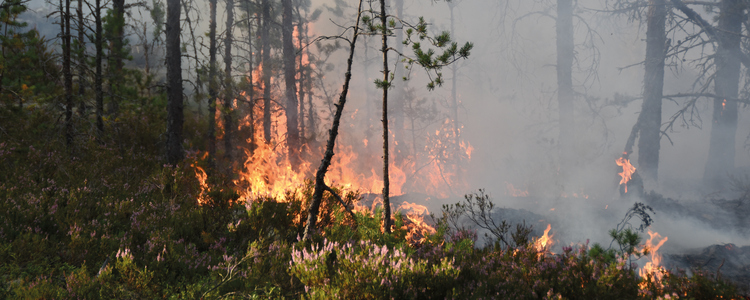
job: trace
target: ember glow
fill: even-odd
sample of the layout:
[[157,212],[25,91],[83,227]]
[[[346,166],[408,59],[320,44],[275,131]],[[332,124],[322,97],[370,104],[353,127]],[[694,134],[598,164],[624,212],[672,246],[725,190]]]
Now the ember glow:
[[625,193],[627,193],[627,183],[631,180],[632,176],[637,169],[631,164],[629,160],[624,157],[627,153],[623,153],[623,156],[617,159],[616,164],[622,168],[623,172],[617,173],[622,177],[619,184],[624,186]]

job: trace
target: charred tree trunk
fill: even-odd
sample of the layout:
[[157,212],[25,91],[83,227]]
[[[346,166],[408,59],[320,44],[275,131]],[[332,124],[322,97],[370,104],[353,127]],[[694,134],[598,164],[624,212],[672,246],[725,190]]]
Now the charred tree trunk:
[[568,163],[573,157],[573,149],[575,136],[574,129],[574,102],[575,96],[572,84],[572,66],[574,58],[573,11],[573,0],[557,0],[557,13],[556,26],[557,70],[558,98],[559,120],[559,150],[561,170],[569,170]]
[[346,101],[352,74],[351,73],[356,43],[359,31],[360,16],[362,9],[362,0],[360,0],[357,12],[357,17],[352,38],[349,44],[350,50],[347,62],[347,70],[345,74],[343,87],[337,104],[335,104],[336,110],[326,146],[324,157],[316,173],[315,180],[315,187],[313,193],[313,198],[308,210],[308,215],[303,237],[304,241],[311,238],[317,222],[320,204],[322,200],[323,192],[328,191],[334,193],[325,183],[325,176],[334,154],[335,143],[342,114]]
[[70,0],[65,0],[65,9],[64,14],[61,15],[61,21],[63,25],[63,44],[62,42],[63,50],[63,72],[64,80],[65,102],[65,137],[67,146],[72,148],[73,140],[73,128],[72,119],[74,102],[73,99],[71,62],[71,49],[70,16]]
[[216,101],[218,97],[216,78],[217,74],[216,67],[216,55],[217,51],[216,40],[216,30],[217,0],[210,0],[209,3],[210,12],[209,21],[209,62],[208,85],[208,162],[210,167],[215,168],[216,150]]
[[95,57],[95,79],[94,77],[95,85],[96,119],[96,125],[99,138],[101,139],[104,132],[103,117],[103,76],[102,72],[103,48],[103,33],[101,12],[102,8],[101,4],[101,0],[96,0],[94,13],[95,23],[95,46],[96,50]]
[[226,0],[226,11],[227,15],[226,24],[225,47],[224,64],[225,62],[225,84],[224,107],[224,135],[225,157],[227,161],[231,163],[233,155],[232,156],[233,148],[232,143],[234,127],[233,116],[233,106],[234,96],[232,74],[232,56],[231,52],[232,48],[232,32],[234,20],[234,4],[233,0]]
[[738,0],[722,0],[720,6],[720,12],[719,23],[716,31],[718,46],[715,58],[716,72],[714,82],[716,98],[714,98],[711,134],[708,157],[704,173],[704,182],[715,188],[723,188],[724,177],[734,169],[735,147],[735,138],[737,129],[738,107],[737,99],[739,87],[740,68],[739,55],[740,51],[741,29],[745,7],[744,1]]
[[294,29],[293,24],[292,5],[291,0],[282,0],[283,11],[282,20],[282,32],[284,64],[285,89],[287,125],[287,135],[288,157],[292,168],[296,170],[299,164],[299,151],[300,145],[298,121],[298,104],[296,86],[296,65],[295,60],[296,56],[293,43],[293,33]]
[[184,119],[183,114],[183,102],[182,79],[181,60],[180,37],[180,0],[167,0],[166,41],[167,89],[167,130],[166,153],[168,165],[176,166],[184,157],[184,151],[182,145],[182,132]]
[[79,116],[86,116],[85,90],[86,82],[86,61],[85,50],[86,48],[84,23],[83,14],[83,0],[77,0],[78,4],[77,10],[78,28],[77,26],[78,36],[78,47],[77,51],[78,65],[78,85]]
[[643,99],[642,109],[639,118],[638,126],[640,131],[640,137],[638,145],[638,164],[640,173],[644,179],[656,182],[658,178],[658,170],[661,132],[663,85],[664,79],[665,57],[668,48],[665,25],[667,13],[666,0],[650,0],[648,9],[645,68]]
[[262,20],[261,32],[262,48],[262,68],[263,90],[263,124],[265,144],[271,144],[271,106],[270,91],[271,87],[270,81],[271,77],[270,62],[270,46],[269,35],[270,27],[272,22],[270,14],[270,5],[267,0],[261,0]]
[[390,75],[388,63],[388,45],[387,41],[388,37],[387,16],[386,11],[385,0],[380,0],[380,6],[381,10],[379,16],[382,28],[382,45],[381,49],[383,57],[383,78],[381,87],[383,92],[382,101],[382,114],[383,136],[383,192],[383,222],[384,232],[390,233],[390,217],[391,213],[390,209],[389,192],[389,150],[388,109],[388,91],[391,83],[389,79]]

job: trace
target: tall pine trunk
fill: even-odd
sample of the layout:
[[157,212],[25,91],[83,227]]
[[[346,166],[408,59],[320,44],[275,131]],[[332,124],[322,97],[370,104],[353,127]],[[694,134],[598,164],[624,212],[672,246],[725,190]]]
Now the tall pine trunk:
[[738,96],[740,72],[740,63],[738,57],[740,51],[741,29],[744,16],[745,4],[740,0],[722,0],[720,6],[720,12],[719,23],[717,28],[718,46],[715,57],[716,73],[714,79],[715,93],[717,97],[714,99],[711,134],[708,157],[704,173],[704,180],[711,188],[722,188],[725,184],[725,176],[734,170],[735,148],[735,138],[737,129],[738,109]]
[[100,141],[104,132],[103,117],[103,111],[104,107],[103,102],[103,72],[102,68],[103,54],[103,34],[101,10],[102,10],[101,1],[103,0],[95,0],[95,8],[94,12],[95,22],[95,46],[96,50],[95,59],[95,85],[96,119],[96,125],[98,134]]
[[77,26],[78,38],[77,60],[78,66],[78,85],[79,116],[86,116],[85,90],[86,82],[86,59],[85,50],[86,48],[84,23],[83,14],[83,0],[77,0],[78,7],[77,8],[78,28]]
[[291,0],[282,0],[283,11],[282,20],[282,31],[284,66],[286,109],[287,125],[286,123],[287,135],[288,157],[292,168],[296,170],[299,164],[299,150],[300,146],[298,112],[298,106],[296,86],[296,65],[295,60],[296,56],[293,43],[293,35],[294,29],[293,24],[292,5]]
[[271,144],[271,96],[270,92],[271,86],[270,82],[271,77],[270,52],[270,46],[269,33],[272,22],[270,14],[270,7],[269,0],[261,0],[262,19],[261,32],[262,54],[262,74],[261,74],[263,82],[263,125],[265,144]]
[[233,149],[232,142],[234,129],[233,114],[233,107],[234,95],[232,73],[232,34],[234,19],[234,0],[226,0],[226,12],[227,16],[226,23],[225,48],[224,62],[225,64],[225,83],[224,106],[224,135],[225,157],[230,164],[233,156]]
[[665,57],[667,49],[667,41],[665,25],[667,13],[666,2],[662,0],[650,0],[648,9],[645,68],[643,102],[639,120],[640,137],[638,147],[638,163],[641,177],[656,182],[658,178],[658,170],[661,132],[663,86],[664,79]]
[[255,125],[255,117],[254,113],[255,101],[255,92],[254,88],[255,86],[253,73],[254,67],[253,46],[255,37],[253,34],[251,18],[251,0],[245,0],[245,9],[247,13],[247,27],[248,39],[247,41],[249,50],[247,54],[248,66],[247,78],[248,84],[247,92],[248,102],[249,132],[250,130],[249,139],[249,148],[250,154],[251,156],[256,146]]
[[71,147],[73,143],[73,128],[72,119],[74,102],[73,99],[72,76],[71,67],[71,57],[70,8],[70,0],[65,0],[65,12],[61,16],[61,21],[63,25],[63,72],[64,80],[65,102],[65,137],[67,146]]
[[388,45],[387,41],[388,37],[387,16],[386,11],[385,0],[380,0],[380,6],[381,10],[379,16],[382,28],[382,42],[381,49],[383,57],[382,104],[382,115],[383,137],[383,197],[383,222],[384,232],[390,233],[390,218],[391,214],[389,196],[389,145],[388,114],[388,92],[390,85],[388,59]]
[[209,165],[215,169],[216,149],[216,101],[218,97],[216,77],[216,54],[217,50],[216,41],[216,30],[217,0],[210,0],[209,3],[210,10],[209,23],[209,62],[208,85],[208,159]]
[[182,132],[184,119],[183,114],[183,102],[182,79],[181,60],[180,37],[180,0],[167,0],[166,41],[167,89],[167,129],[166,154],[168,164],[175,166],[184,158],[184,151],[182,145]]
[[118,113],[120,104],[120,95],[119,91],[122,78],[124,37],[125,22],[124,18],[125,0],[113,0],[112,5],[114,27],[113,38],[110,49],[109,81],[111,105],[111,113],[116,114]]

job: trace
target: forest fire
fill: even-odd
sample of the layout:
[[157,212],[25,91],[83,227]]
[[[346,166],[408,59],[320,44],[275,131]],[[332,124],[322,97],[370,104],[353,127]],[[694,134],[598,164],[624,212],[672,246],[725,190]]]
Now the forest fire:
[[546,229],[545,230],[543,235],[536,240],[534,241],[534,245],[535,249],[539,252],[548,252],[554,244],[554,239],[553,241],[554,234],[550,234],[551,226],[551,224],[548,224]]
[[616,164],[622,168],[622,172],[618,173],[621,178],[619,184],[624,187],[624,192],[627,193],[627,184],[631,179],[636,169],[630,162],[629,159],[625,158],[628,152],[624,152],[622,157],[621,157],[616,160]]
[[[639,275],[643,278],[651,277],[653,282],[658,285],[661,284],[661,280],[666,270],[661,265],[662,255],[658,253],[659,248],[668,240],[668,237],[662,237],[659,233],[648,230],[649,238],[640,250],[641,251],[647,250],[650,261],[645,264],[639,271]],[[641,289],[645,289],[646,282],[642,282],[640,285]]]
[[405,212],[405,227],[408,231],[406,238],[409,243],[413,245],[417,245],[422,243],[426,240],[428,235],[437,233],[434,227],[427,224],[424,220],[424,216],[429,215],[428,207],[414,203],[405,202],[400,205],[398,209]]

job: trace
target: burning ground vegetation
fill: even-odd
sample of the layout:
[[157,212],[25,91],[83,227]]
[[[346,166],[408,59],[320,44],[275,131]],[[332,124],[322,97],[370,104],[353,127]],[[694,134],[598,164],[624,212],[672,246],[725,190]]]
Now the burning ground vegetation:
[[[727,258],[746,250],[735,246],[713,247],[709,256],[697,254],[678,256],[661,255],[660,249],[669,239],[652,232],[616,231],[615,247],[585,243],[564,244],[565,227],[551,217],[524,210],[495,207],[496,200],[479,190],[431,212],[431,202],[446,201],[428,191],[392,194],[391,202],[394,212],[391,234],[384,234],[381,226],[382,200],[377,183],[358,185],[354,181],[329,182],[344,205],[328,193],[322,201],[316,232],[308,242],[301,239],[314,185],[306,180],[279,188],[272,187],[274,182],[294,183],[283,164],[269,174],[266,165],[247,163],[238,170],[236,178],[208,170],[203,153],[195,152],[184,163],[168,168],[159,165],[159,152],[149,140],[132,139],[141,151],[125,151],[95,143],[76,159],[51,145],[40,142],[32,147],[21,148],[12,142],[0,143],[1,189],[5,200],[0,203],[0,298],[22,299],[286,298],[327,299],[744,299],[734,282],[735,263]],[[675,271],[668,268],[666,261],[705,264],[706,270]],[[534,194],[510,188],[508,198],[529,200]],[[705,261],[708,256],[727,257],[722,269],[713,268],[717,260]],[[580,191],[565,198],[589,200],[592,196]],[[633,216],[646,211],[645,206],[635,206]],[[539,219],[546,222],[528,224],[521,221]],[[140,124],[142,116],[124,123]],[[634,264],[639,256],[645,263]]]

